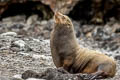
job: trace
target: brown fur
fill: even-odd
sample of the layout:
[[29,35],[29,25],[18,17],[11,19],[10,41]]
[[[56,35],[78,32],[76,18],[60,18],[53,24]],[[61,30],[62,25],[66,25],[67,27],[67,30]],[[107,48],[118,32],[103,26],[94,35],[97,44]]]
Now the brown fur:
[[73,25],[70,19],[66,16],[61,14],[62,13],[56,12],[54,17],[55,21],[54,28],[51,34],[50,44],[51,50],[53,61],[57,68],[58,67],[62,67],[68,71],[68,72],[75,73],[96,73],[98,71],[102,71],[105,73],[101,75],[104,76],[109,77],[113,77],[115,75],[116,71],[116,62],[111,58],[105,55],[100,53],[93,50],[90,50],[85,48],[81,48],[78,43],[76,39],[76,38]]

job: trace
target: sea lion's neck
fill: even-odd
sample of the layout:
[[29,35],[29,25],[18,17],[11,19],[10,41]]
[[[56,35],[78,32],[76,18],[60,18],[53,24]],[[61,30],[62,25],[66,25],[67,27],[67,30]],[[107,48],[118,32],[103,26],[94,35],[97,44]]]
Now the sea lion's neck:
[[65,26],[67,25],[55,25],[54,30],[53,30],[55,34],[53,34],[53,35],[54,39],[54,41],[53,41],[58,50],[58,51],[63,49],[64,50],[69,51],[76,48],[78,44],[76,38],[76,37],[73,26],[68,26],[67,24],[68,27]]

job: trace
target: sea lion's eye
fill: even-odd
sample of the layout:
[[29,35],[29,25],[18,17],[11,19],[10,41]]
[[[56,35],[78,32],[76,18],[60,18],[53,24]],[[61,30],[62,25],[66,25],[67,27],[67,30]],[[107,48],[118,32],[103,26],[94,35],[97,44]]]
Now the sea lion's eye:
[[65,17],[63,15],[62,20],[65,20]]
[[71,22],[68,20],[67,18],[67,22]]

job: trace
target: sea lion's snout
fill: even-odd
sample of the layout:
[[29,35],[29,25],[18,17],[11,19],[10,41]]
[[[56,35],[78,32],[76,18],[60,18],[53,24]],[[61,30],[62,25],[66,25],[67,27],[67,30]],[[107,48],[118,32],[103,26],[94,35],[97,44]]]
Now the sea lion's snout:
[[56,12],[54,17],[55,21],[55,23],[62,23],[62,14],[58,12]]
[[56,12],[55,15],[55,17],[58,17],[62,15],[60,12]]

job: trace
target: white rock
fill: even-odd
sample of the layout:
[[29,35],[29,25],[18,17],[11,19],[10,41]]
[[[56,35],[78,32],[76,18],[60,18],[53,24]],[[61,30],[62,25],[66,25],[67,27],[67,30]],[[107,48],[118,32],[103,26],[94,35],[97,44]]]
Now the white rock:
[[30,54],[22,52],[19,52],[17,53],[25,56],[29,56]]
[[41,59],[39,58],[45,59],[47,57],[45,55],[41,55],[33,54],[32,57],[36,59]]
[[17,36],[17,33],[13,32],[5,32],[7,33],[2,33],[1,36]]
[[25,43],[26,44],[23,40],[20,40],[16,41],[13,43],[21,48],[25,47]]
[[34,41],[39,42],[41,41],[38,39],[33,39]]
[[45,20],[43,21],[41,21],[41,25],[43,25],[47,24],[47,21]]
[[23,75],[18,74],[16,75],[14,75],[13,78],[16,78],[21,79],[21,76]]
[[37,21],[38,17],[38,15],[33,15],[28,18],[26,23],[28,24],[26,25],[30,25],[33,24]]

